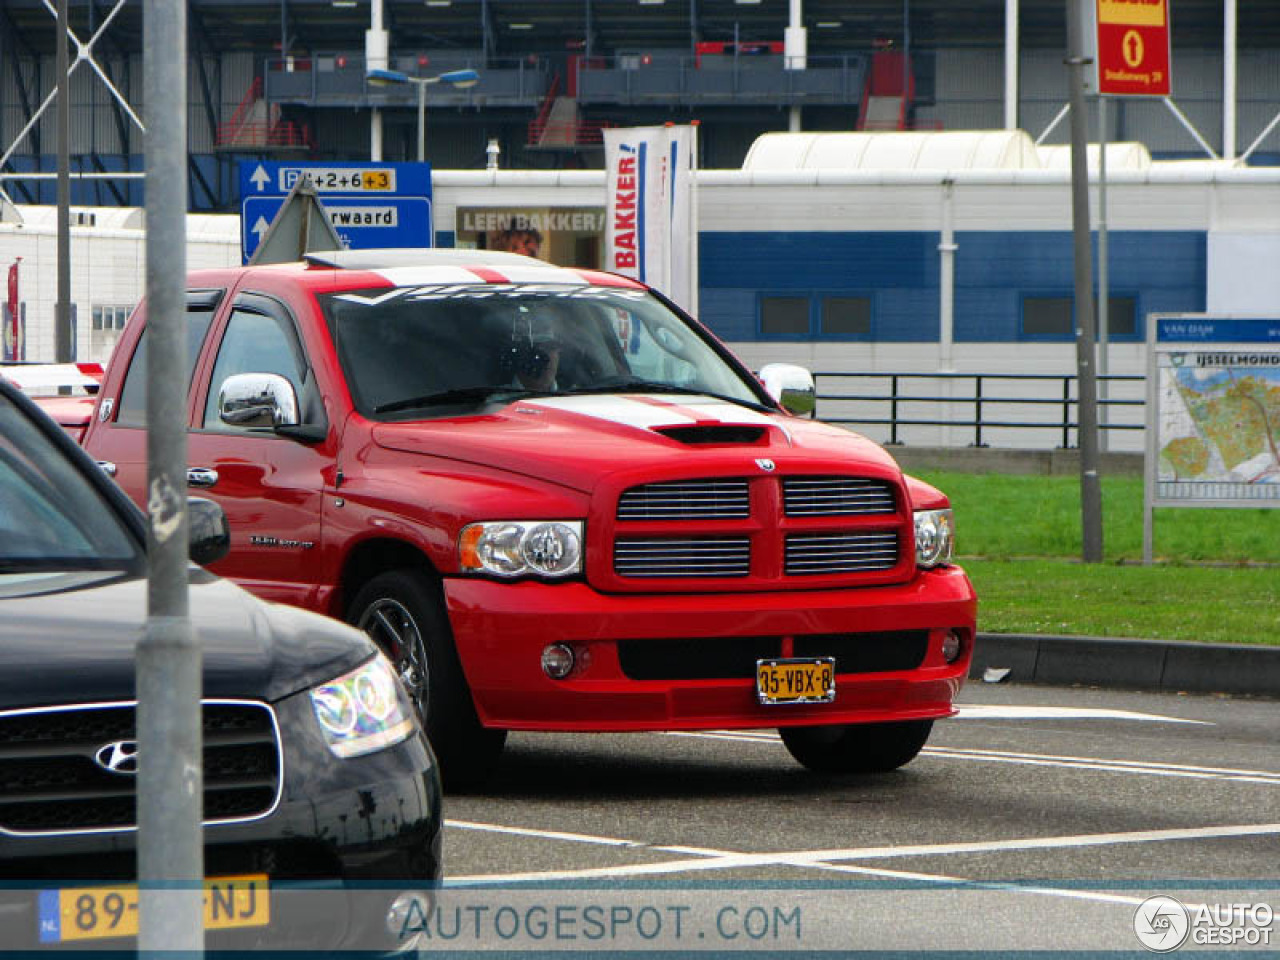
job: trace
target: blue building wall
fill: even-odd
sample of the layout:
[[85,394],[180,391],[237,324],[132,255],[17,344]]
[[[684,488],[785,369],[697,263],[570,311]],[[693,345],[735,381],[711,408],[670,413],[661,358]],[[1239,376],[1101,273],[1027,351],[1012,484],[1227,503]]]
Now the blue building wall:
[[[763,296],[812,295],[810,337],[789,336],[785,339],[861,339],[898,342],[934,342],[938,340],[940,286],[937,232],[703,232],[700,236],[700,319],[727,341],[761,340],[760,301]],[[954,339],[971,342],[1009,342],[1047,339],[1023,333],[1022,312],[1024,297],[1072,297],[1075,282],[1070,231],[956,232]],[[1133,298],[1139,326],[1130,340],[1144,337],[1142,318],[1149,312],[1196,312],[1205,310],[1207,240],[1204,231],[1110,231],[1110,296]],[[870,337],[823,337],[817,333],[818,306],[823,295],[866,296],[871,300],[872,324]]]

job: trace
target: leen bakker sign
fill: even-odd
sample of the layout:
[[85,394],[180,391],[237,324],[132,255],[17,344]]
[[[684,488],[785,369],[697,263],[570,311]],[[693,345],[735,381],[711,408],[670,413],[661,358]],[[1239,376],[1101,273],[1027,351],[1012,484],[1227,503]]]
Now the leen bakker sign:
[[1169,0],[1084,0],[1095,17],[1096,49],[1094,53],[1096,76],[1095,92],[1102,95],[1167,97],[1171,94]]

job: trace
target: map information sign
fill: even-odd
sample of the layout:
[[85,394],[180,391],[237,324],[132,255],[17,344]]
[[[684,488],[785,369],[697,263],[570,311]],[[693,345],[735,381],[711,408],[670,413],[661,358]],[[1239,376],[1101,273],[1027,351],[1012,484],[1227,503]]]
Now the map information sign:
[[1280,507],[1280,317],[1238,317],[1195,315],[1153,315],[1148,324],[1148,350],[1144,556],[1150,561],[1151,511],[1158,506],[1209,507]]

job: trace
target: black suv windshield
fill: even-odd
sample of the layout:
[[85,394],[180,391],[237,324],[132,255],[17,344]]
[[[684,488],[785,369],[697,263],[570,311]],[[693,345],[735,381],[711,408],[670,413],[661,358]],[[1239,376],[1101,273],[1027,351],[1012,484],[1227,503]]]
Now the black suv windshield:
[[357,407],[368,416],[444,416],[491,401],[505,402],[522,396],[617,392],[706,394],[758,408],[764,405],[760,394],[692,327],[646,291],[617,287],[559,284],[475,284],[417,286],[349,292],[320,297]]
[[130,570],[142,565],[140,547],[114,509],[80,471],[15,402],[0,393],[0,576],[33,572],[76,570]]

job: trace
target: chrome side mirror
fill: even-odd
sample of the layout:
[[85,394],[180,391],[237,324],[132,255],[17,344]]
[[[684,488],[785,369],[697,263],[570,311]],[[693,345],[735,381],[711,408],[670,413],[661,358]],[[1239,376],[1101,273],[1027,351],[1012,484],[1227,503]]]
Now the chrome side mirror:
[[776,363],[766,365],[760,370],[758,375],[767,392],[787,412],[800,417],[814,418],[816,404],[816,389],[813,376],[807,369],[791,364]]
[[222,507],[214,501],[198,497],[189,497],[188,501],[189,533],[189,559],[196,564],[202,566],[214,563],[227,555],[230,547],[229,525]]
[[263,373],[235,374],[224,380],[219,391],[218,407],[220,419],[226,424],[240,428],[261,428],[274,429],[297,426],[300,421],[297,394],[289,380],[277,374]]

